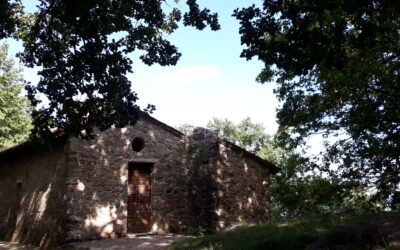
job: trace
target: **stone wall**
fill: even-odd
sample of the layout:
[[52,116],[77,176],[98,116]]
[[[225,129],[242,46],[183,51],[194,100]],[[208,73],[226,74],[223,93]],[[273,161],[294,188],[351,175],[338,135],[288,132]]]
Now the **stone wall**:
[[199,149],[203,149],[203,157],[199,165],[202,172],[202,179],[199,184],[200,190],[195,201],[198,210],[203,212],[197,212],[203,223],[211,232],[215,232],[239,222],[258,223],[266,222],[269,218],[270,199],[268,182],[269,180],[269,170],[259,162],[245,156],[239,151],[234,150],[230,147],[231,143],[219,139],[216,131],[200,128],[193,130],[193,135],[189,136],[191,154],[198,154]]
[[[6,218],[0,222],[0,237],[7,240],[14,240],[46,247],[62,242],[121,237],[127,235],[127,182],[130,162],[153,162],[151,177],[151,230],[158,233],[171,232],[182,232],[193,226],[203,226],[214,232],[241,221],[256,223],[265,222],[269,217],[268,169],[259,162],[241,153],[219,139],[215,131],[199,128],[189,137],[185,137],[173,129],[158,122],[142,119],[133,127],[121,128],[112,128],[102,132],[97,132],[97,138],[90,140],[72,138],[63,146],[48,152],[19,153],[2,160],[0,166],[0,218]],[[132,147],[132,142],[137,137],[144,141],[144,148],[136,153]]]
[[[146,120],[141,120],[135,126],[122,129],[113,128],[99,133],[95,140],[70,139],[67,161],[68,172],[66,200],[67,204],[67,241],[120,237],[126,235],[127,207],[127,183],[129,162],[154,162],[151,178],[152,185],[151,214],[151,231],[160,233],[185,231],[192,226],[202,226],[214,232],[238,222],[262,223],[269,219],[269,198],[267,181],[269,174],[267,169],[254,160],[247,158],[218,141],[217,132],[201,128],[196,129],[192,135],[187,138],[175,135]],[[132,140],[139,137],[146,143],[142,151],[134,152],[131,147]]]
[[[135,126],[121,129],[113,128],[100,133],[94,140],[71,139],[67,160],[68,172],[66,201],[67,199],[68,231],[67,240],[76,240],[102,238],[112,238],[126,235],[127,201],[127,183],[129,162],[135,161],[154,162],[151,178],[152,186],[151,213],[151,227],[154,232],[172,232],[187,228],[189,217],[187,203],[182,197],[183,192],[174,180],[173,175],[176,170],[173,162],[165,160],[175,151],[181,142],[181,138],[152,123],[145,120],[139,120]],[[137,137],[143,138],[145,144],[143,150],[139,152],[133,151],[131,145],[132,140]]]
[[217,200],[217,192],[219,188],[216,178],[217,169],[216,165],[219,154],[219,147],[217,139],[218,137],[217,132],[203,128],[196,128],[188,138],[189,142],[188,150],[187,154],[189,159],[187,166],[191,172],[188,176],[192,192],[189,192],[189,202],[191,205],[192,218],[191,223],[194,227],[200,226],[204,228],[209,232],[215,232],[216,228],[215,225],[218,220],[218,215],[216,214]]
[[0,239],[21,242],[40,246],[44,248],[51,247],[58,243],[63,237],[64,229],[60,226],[64,224],[65,212],[65,206],[62,199],[65,192],[65,175],[66,177],[64,151],[63,146],[59,146],[51,150],[38,150],[31,147],[23,147],[15,152],[2,153],[0,159]]
[[269,170],[256,161],[243,156],[238,152],[221,143],[219,148],[220,158],[216,164],[217,168],[217,173],[216,180],[219,186],[217,194],[217,205],[216,212],[218,216],[217,230],[230,226],[235,223],[239,222],[258,223],[263,223],[269,220],[270,215],[269,211],[270,207],[269,180]]

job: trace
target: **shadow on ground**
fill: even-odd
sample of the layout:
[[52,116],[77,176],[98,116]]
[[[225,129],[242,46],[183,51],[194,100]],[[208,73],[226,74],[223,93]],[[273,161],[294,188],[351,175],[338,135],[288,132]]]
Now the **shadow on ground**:
[[175,242],[181,241],[187,239],[194,238],[190,236],[171,234],[167,234],[165,235],[151,235],[132,237],[112,239],[100,240],[82,242],[70,243],[64,246],[67,250],[69,246],[76,248],[100,249],[121,249],[119,250],[128,249],[138,249],[142,250],[159,249],[163,249]]
[[24,245],[13,242],[4,241],[0,241],[0,250],[6,250],[4,249],[11,250],[38,250],[41,248],[37,247],[28,245]]

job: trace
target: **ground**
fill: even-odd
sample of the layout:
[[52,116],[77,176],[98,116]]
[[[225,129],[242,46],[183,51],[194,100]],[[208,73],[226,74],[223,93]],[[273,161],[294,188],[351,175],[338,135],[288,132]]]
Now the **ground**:
[[316,250],[325,249],[371,249],[375,250],[388,249],[400,249],[400,213],[377,213],[359,216],[351,216],[347,214],[334,214],[323,216],[313,217],[285,222],[270,223],[257,225],[238,231],[221,234],[207,236],[173,244],[170,249],[179,250],[194,250],[199,249],[206,250],[239,250],[250,249],[254,250],[275,249],[285,250],[300,249]]
[[78,248],[87,248],[91,250],[109,249],[120,250],[130,249],[147,250],[163,249],[176,242],[191,238],[190,236],[171,234],[165,235],[155,235],[141,236],[130,238],[123,238],[103,240],[90,241],[68,244],[71,246]]
[[319,237],[306,248],[311,250],[316,249],[351,249],[367,247],[374,249],[400,249],[400,214],[371,214],[363,217],[354,223],[346,224],[332,229],[327,235]]
[[23,245],[16,243],[4,241],[0,241],[0,250],[6,250],[4,249],[11,250],[39,250],[40,248],[32,246],[27,245]]
[[[306,249],[310,250],[327,249],[371,249],[375,250],[388,249],[400,249],[400,212],[395,213],[380,213],[357,216],[352,216],[340,214],[333,214],[325,216],[314,217],[280,223],[271,223],[249,226],[237,226],[231,230],[227,230],[223,233],[196,238],[182,235],[152,235],[133,238],[124,238],[71,243],[63,246],[61,249],[142,249],[146,250],[153,249],[200,249],[215,250],[220,249],[224,250],[235,249]],[[29,246],[24,246],[0,241],[0,250],[7,249],[19,249],[28,250],[39,249]]]
[[[84,249],[97,250],[104,249],[123,250],[127,249],[148,250],[163,249],[176,242],[192,238],[192,237],[184,235],[168,234],[166,235],[152,235],[136,237],[124,238],[112,239],[100,240],[81,242],[72,243],[65,245],[59,247],[59,249],[72,250]],[[0,250],[8,249],[9,250],[38,250],[41,248],[30,246],[17,244],[15,243],[0,241]]]

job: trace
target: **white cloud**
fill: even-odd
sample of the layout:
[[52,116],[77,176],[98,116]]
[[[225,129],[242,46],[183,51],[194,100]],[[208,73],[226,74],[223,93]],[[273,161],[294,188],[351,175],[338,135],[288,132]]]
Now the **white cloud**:
[[222,74],[219,70],[217,65],[198,65],[194,66],[191,66],[183,68],[180,68],[172,70],[167,73],[162,73],[153,77],[153,81],[163,85],[172,85],[172,86],[188,84],[195,82],[201,81],[212,78],[222,75]]

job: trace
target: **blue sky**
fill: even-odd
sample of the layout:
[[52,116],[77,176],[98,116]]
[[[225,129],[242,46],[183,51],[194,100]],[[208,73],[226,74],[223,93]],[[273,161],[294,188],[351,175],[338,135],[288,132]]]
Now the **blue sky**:
[[[146,66],[137,59],[138,54],[132,55],[134,63],[134,73],[128,76],[133,84],[132,88],[140,98],[139,103],[142,107],[146,107],[148,103],[156,105],[156,110],[152,116],[170,125],[175,126],[185,123],[193,124],[199,126],[205,126],[212,117],[225,118],[238,122],[248,116],[255,122],[263,123],[268,133],[273,134],[277,128],[275,115],[278,102],[273,93],[274,84],[260,84],[255,82],[255,78],[262,68],[263,64],[257,60],[247,61],[239,56],[243,47],[240,44],[239,23],[231,16],[235,8],[249,6],[254,3],[259,6],[262,1],[236,0],[223,1],[197,0],[201,6],[206,6],[212,10],[218,12],[221,26],[221,31],[213,32],[208,29],[201,31],[191,28],[181,26],[175,33],[169,36],[170,41],[179,48],[182,56],[177,65],[172,67]],[[26,69],[24,73],[26,79],[33,82],[38,81],[35,69]],[[21,45],[9,40],[12,54],[21,49]],[[28,4],[27,11],[32,11],[34,7],[33,1],[23,1]],[[178,4],[184,8],[184,0]]]
[[200,6],[206,6],[212,10],[218,12],[221,26],[221,30],[214,32],[208,29],[201,31],[183,26],[170,36],[171,42],[177,46],[182,54],[181,59],[175,67],[150,67],[138,64],[132,77],[133,89],[138,93],[141,104],[151,103],[156,105],[157,109],[153,116],[173,126],[183,123],[188,123],[204,127],[212,117],[227,118],[237,122],[249,116],[253,121],[263,123],[267,129],[267,133],[274,133],[278,127],[275,121],[276,108],[278,103],[273,93],[274,84],[260,84],[255,82],[255,78],[262,68],[263,64],[258,60],[247,61],[239,56],[243,47],[240,45],[239,24],[232,16],[234,8],[248,6],[261,1],[236,0],[224,1],[214,1],[198,0]]

